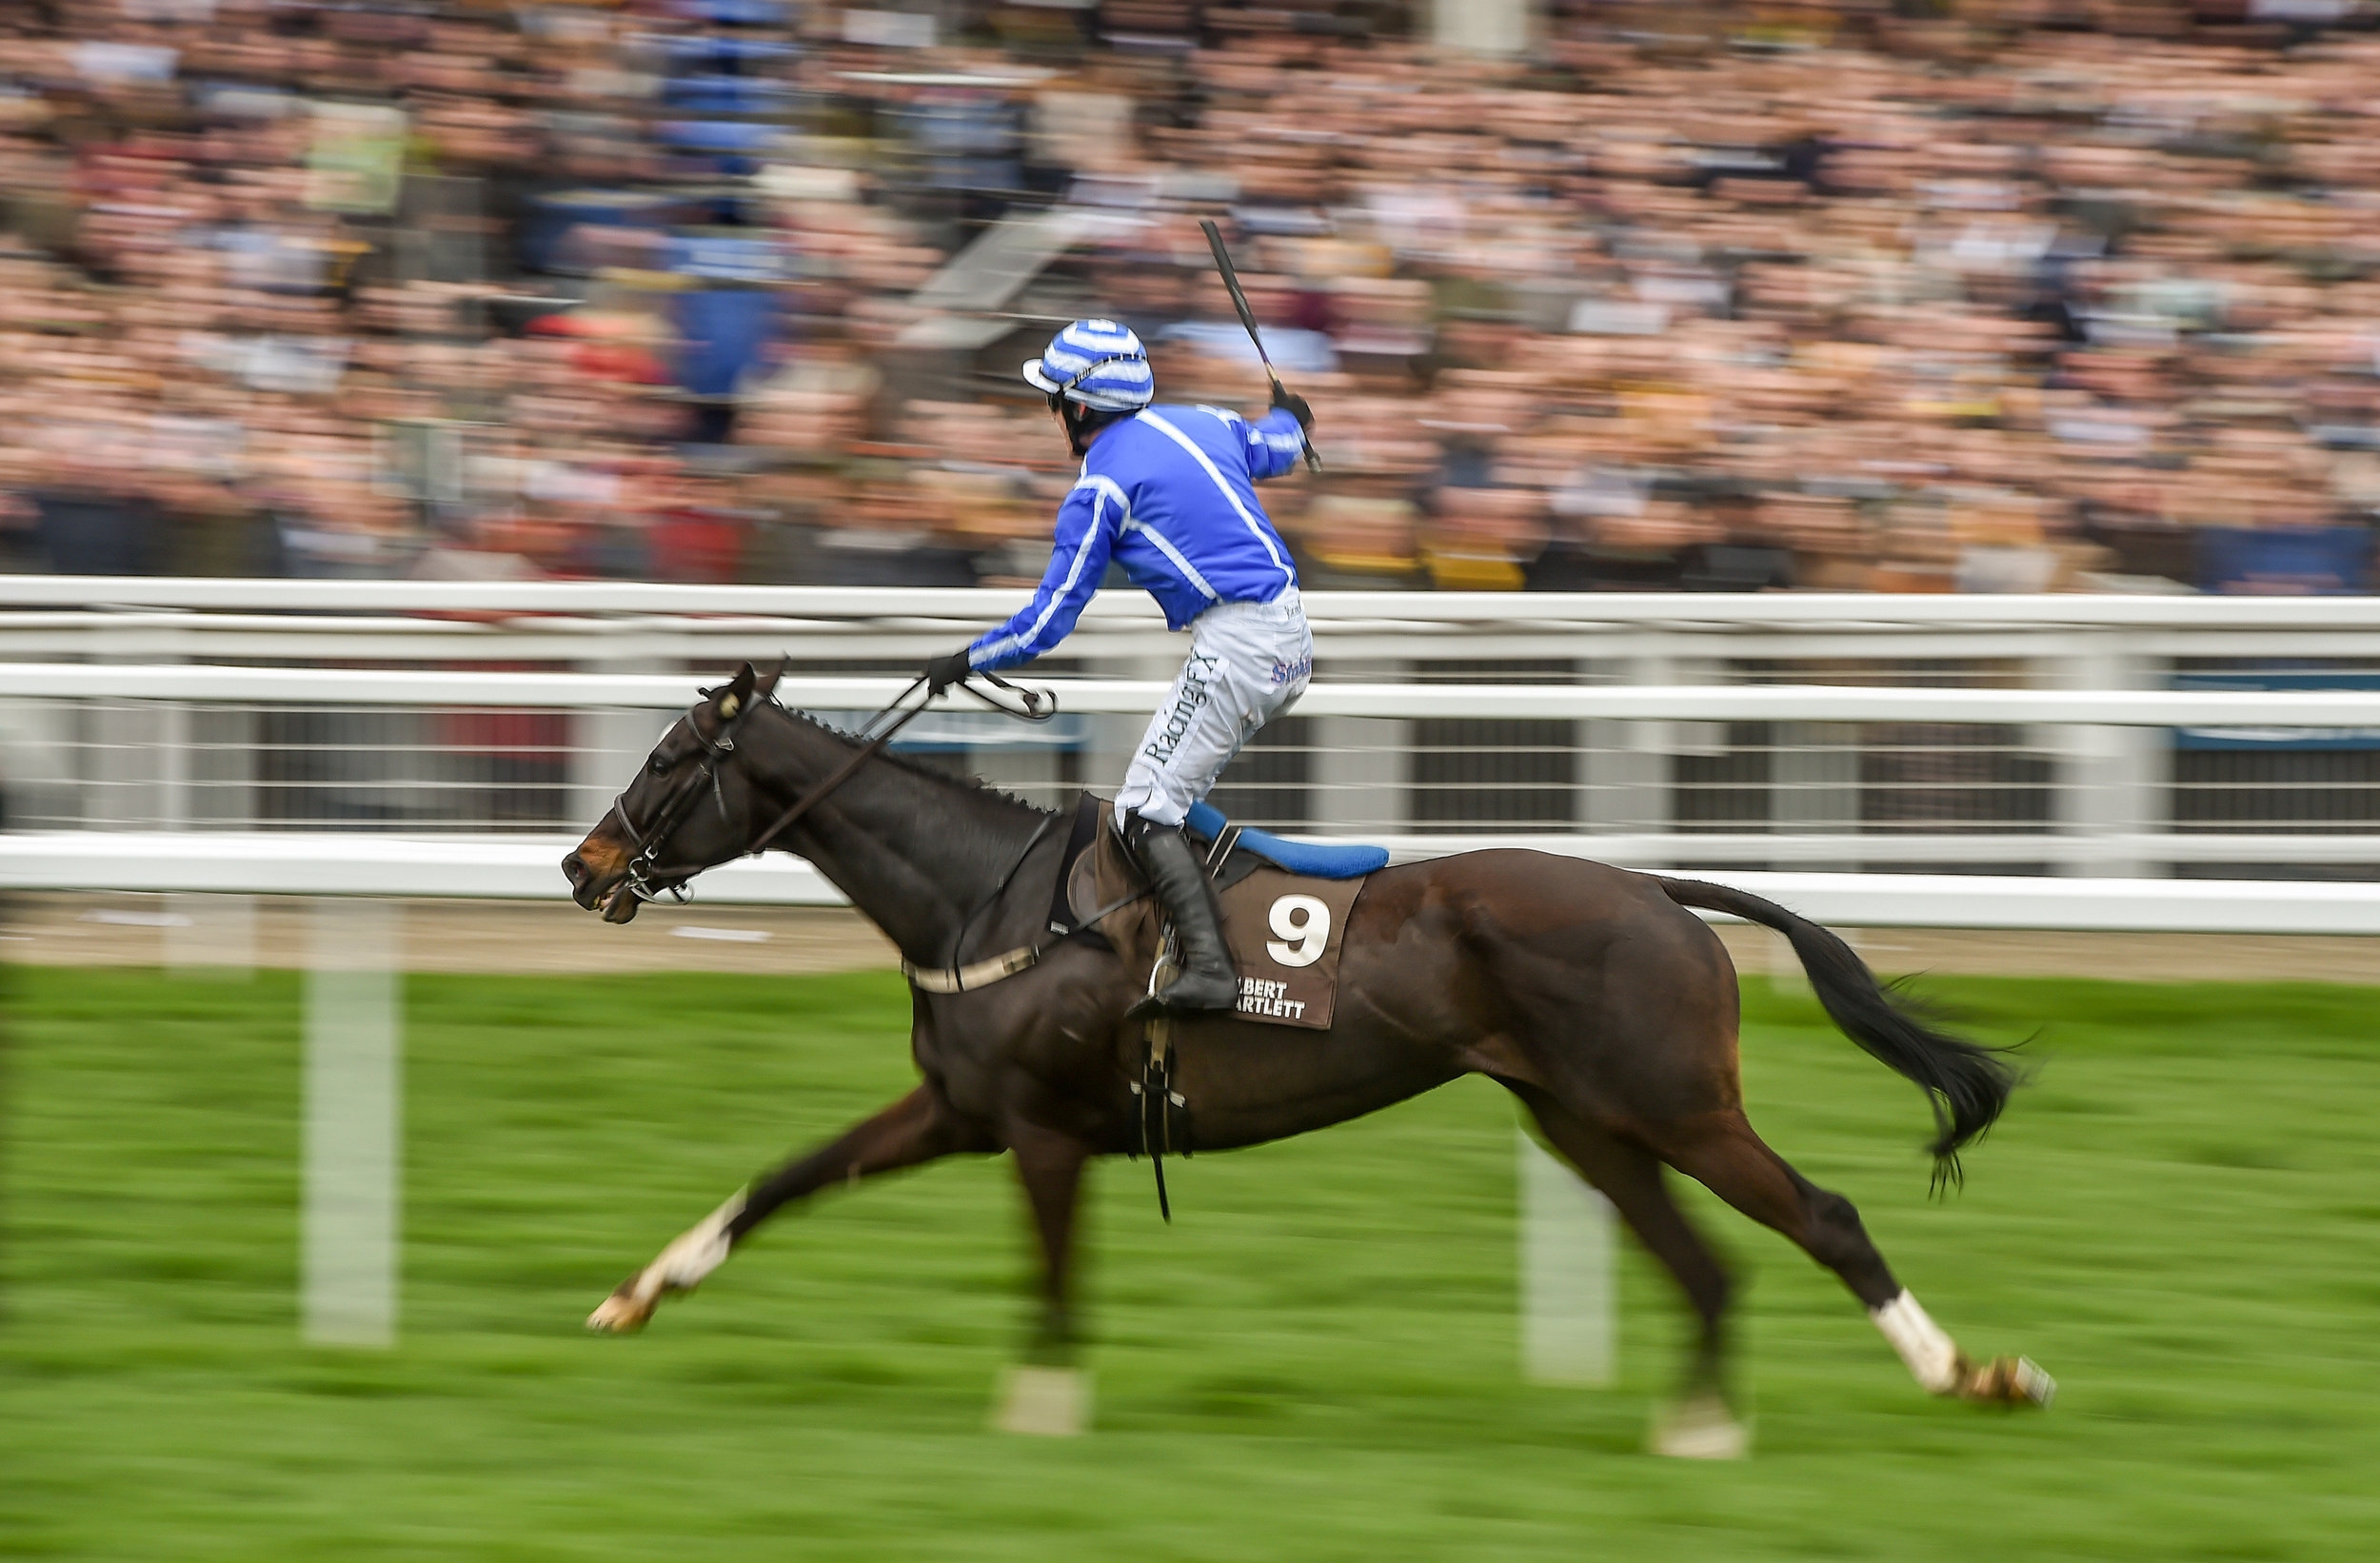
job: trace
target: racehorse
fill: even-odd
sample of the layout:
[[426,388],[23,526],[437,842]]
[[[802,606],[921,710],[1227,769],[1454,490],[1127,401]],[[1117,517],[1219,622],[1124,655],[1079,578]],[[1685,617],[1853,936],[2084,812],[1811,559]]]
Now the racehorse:
[[[1929,1392],[1973,1401],[2046,1404],[2053,1386],[2025,1358],[1968,1359],[1897,1282],[1846,1198],[1813,1185],[1758,1138],[1745,1116],[1737,1077],[1738,984],[1722,942],[1690,907],[1762,922],[1788,938],[1827,1014],[1869,1054],[1922,1087],[1935,1115],[1935,1177],[1956,1179],[1957,1155],[2001,1114],[2016,1077],[1997,1052],[1936,1030],[1899,1006],[1838,936],[1743,891],[1530,851],[1488,849],[1382,869],[1364,889],[1344,933],[1337,1010],[1329,1030],[1290,1033],[1220,1014],[1174,1020],[1175,1090],[1194,1105],[1200,1151],[1243,1147],[1340,1123],[1478,1072],[1517,1096],[1549,1143],[1603,1193],[1681,1287],[1699,1322],[1679,1403],[1655,1446],[1675,1454],[1735,1454],[1743,1437],[1726,1404],[1728,1274],[1664,1187],[1664,1164],[1695,1178],[1839,1276]],[[1147,982],[1099,940],[1051,937],[1046,923],[1067,842],[1055,815],[979,784],[927,770],[776,703],[774,683],[746,664],[671,725],[630,784],[563,864],[579,905],[617,923],[705,869],[766,845],[804,857],[898,946],[912,976],[915,1089],[834,1139],[770,1171],[666,1247],[595,1310],[589,1328],[623,1332],[644,1325],[664,1295],[694,1288],[772,1213],[815,1192],[953,1155],[1012,1153],[1041,1249],[1041,1306],[1029,1361],[1069,1364],[1078,1346],[1070,1265],[1078,1187],[1086,1160],[1140,1147],[1142,1025],[1128,1016]],[[947,979],[994,950],[1022,953],[962,985]]]

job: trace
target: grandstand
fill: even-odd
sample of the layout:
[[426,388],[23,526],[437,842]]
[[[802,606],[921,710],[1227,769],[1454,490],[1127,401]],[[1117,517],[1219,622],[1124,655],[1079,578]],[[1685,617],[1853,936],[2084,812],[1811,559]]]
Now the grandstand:
[[539,7],[72,0],[0,12],[0,539],[15,567],[78,573],[542,576],[895,586],[1000,584],[1034,576],[1065,462],[1002,369],[1048,320],[1102,309],[1157,342],[1168,395],[1259,396],[1191,220],[1226,216],[1277,350],[1320,409],[1330,469],[1281,487],[1276,508],[1314,585],[1376,588],[2354,591],[2367,588],[2379,459],[2370,7],[2347,3],[1803,5],[844,7],[763,0]]

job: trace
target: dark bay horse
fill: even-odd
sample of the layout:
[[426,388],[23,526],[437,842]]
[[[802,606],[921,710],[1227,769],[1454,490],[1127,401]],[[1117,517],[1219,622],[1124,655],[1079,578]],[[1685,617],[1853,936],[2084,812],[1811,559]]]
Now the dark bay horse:
[[[1307,1132],[1370,1113],[1476,1071],[1514,1092],[1552,1145],[1602,1192],[1684,1291],[1700,1323],[1679,1411],[1655,1441],[1667,1454],[1726,1454],[1742,1448],[1724,1396],[1728,1275],[1664,1186],[1664,1164],[1696,1179],[1747,1216],[1775,1229],[1842,1278],[1928,1392],[1976,1401],[2046,1404],[2051,1381],[2024,1358],[1969,1359],[1894,1278],[1847,1199],[1811,1184],[1757,1137],[1744,1115],[1738,1081],[1736,977],[1721,941],[1688,907],[1720,911],[1770,926],[1790,940],[1829,1016],[1862,1048],[1924,1089],[1935,1113],[1937,1177],[2003,1110],[2014,1075],[1994,1052],[1931,1028],[1899,1008],[1848,946],[1830,931],[1750,894],[1537,852],[1489,849],[1381,870],[1365,889],[1344,932],[1336,1022],[1327,1031],[1293,1033],[1220,1015],[1175,1021],[1176,1088],[1194,1105],[1199,1150],[1226,1150]],[[946,972],[994,953],[1042,943],[1066,835],[1042,809],[882,754],[863,760],[856,740],[775,704],[773,684],[747,664],[676,722],[611,809],[563,863],[580,906],[625,923],[645,899],[743,854],[806,800],[807,811],[769,844],[805,857],[922,972]],[[961,993],[913,984],[916,1089],[838,1138],[769,1172],[665,1248],[598,1308],[589,1327],[625,1332],[645,1323],[662,1296],[699,1284],[744,1236],[792,1199],[951,1155],[1013,1153],[1044,1259],[1034,1361],[1067,1364],[1076,1344],[1069,1267],[1077,1191],[1087,1159],[1138,1149],[1141,1026],[1126,1019],[1147,979],[1096,941],[1060,939],[1019,973]]]

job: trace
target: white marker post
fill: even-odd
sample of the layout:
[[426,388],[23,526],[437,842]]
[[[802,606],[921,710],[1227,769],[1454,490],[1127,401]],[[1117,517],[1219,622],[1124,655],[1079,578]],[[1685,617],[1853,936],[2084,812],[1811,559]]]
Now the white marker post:
[[1614,1213],[1608,1200],[1522,1130],[1517,1134],[1520,1225],[1519,1285],[1521,1300],[1520,1346],[1524,1379],[1533,1383],[1579,1387],[1608,1387],[1616,1377],[1616,1277],[1614,1264]]
[[301,1276],[303,1337],[311,1344],[384,1348],[394,1344],[397,1316],[401,1124],[400,908],[388,900],[323,898],[315,901],[306,997],[304,1175]]

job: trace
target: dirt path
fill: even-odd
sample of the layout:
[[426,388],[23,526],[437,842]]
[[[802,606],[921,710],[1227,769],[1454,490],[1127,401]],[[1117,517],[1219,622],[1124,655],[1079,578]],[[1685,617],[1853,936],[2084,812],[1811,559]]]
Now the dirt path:
[[[840,908],[648,907],[632,925],[611,928],[564,903],[443,900],[405,901],[402,962],[407,970],[463,973],[583,974],[669,970],[801,973],[893,968],[899,959],[891,944],[855,914]],[[2380,985],[2380,938],[1887,929],[1839,929],[1879,972],[2081,977],[2156,982],[2197,980],[2313,980]],[[300,966],[308,944],[308,902],[299,898],[127,895],[30,895],[17,900],[0,935],[0,960],[48,965]],[[1781,939],[1760,928],[1726,923],[1719,928],[1742,970],[1795,978],[1800,971]]]
[[[572,975],[670,970],[786,974],[894,968],[899,955],[870,924],[842,908],[648,907],[630,925],[610,926],[566,903],[416,900],[402,902],[402,969],[426,972]],[[20,898],[0,936],[0,950],[10,962],[51,965],[300,966],[310,940],[310,902],[304,898],[127,895],[32,895]]]

